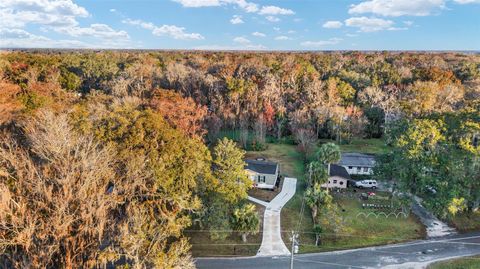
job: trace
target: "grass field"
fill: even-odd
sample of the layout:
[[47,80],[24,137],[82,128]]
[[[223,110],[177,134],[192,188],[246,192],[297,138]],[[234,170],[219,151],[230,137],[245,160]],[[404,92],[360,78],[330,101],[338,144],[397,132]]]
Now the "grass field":
[[[374,154],[380,154],[388,152],[390,149],[385,143],[383,139],[354,139],[348,144],[339,144],[340,148],[342,152],[356,152]],[[334,140],[324,139],[319,140],[319,144],[329,142],[336,143]]]
[[474,256],[470,257],[466,257],[452,260],[435,263],[429,266],[428,269],[480,269],[480,256]]

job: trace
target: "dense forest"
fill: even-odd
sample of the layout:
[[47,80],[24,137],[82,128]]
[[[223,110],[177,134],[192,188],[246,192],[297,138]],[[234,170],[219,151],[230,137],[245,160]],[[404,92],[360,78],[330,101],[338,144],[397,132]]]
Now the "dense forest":
[[[245,202],[248,180],[243,170],[244,150],[263,150],[267,139],[296,144],[308,160],[316,140],[325,138],[348,144],[353,138],[382,138],[393,150],[379,157],[376,177],[399,180],[399,188],[421,195],[431,194],[425,203],[443,219],[458,212],[477,210],[480,199],[480,55],[457,53],[363,52],[299,53],[112,51],[9,51],[0,53],[0,254],[4,267],[61,268],[95,267],[109,262],[128,263],[137,268],[194,268],[189,251],[189,242],[181,232],[193,224],[213,230],[239,230],[246,237],[249,233],[241,222],[249,222],[251,208]],[[221,137],[220,132],[234,129],[239,135],[237,143]]]

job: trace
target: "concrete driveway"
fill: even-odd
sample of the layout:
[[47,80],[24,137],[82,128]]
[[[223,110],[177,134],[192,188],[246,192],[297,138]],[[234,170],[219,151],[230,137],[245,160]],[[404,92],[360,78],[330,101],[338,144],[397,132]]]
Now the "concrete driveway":
[[266,207],[264,215],[262,243],[257,253],[257,256],[279,256],[290,255],[290,252],[282,240],[281,233],[280,213],[283,206],[295,195],[297,178],[285,178],[281,192],[269,203],[262,201],[252,197],[247,197],[251,201],[260,204]]

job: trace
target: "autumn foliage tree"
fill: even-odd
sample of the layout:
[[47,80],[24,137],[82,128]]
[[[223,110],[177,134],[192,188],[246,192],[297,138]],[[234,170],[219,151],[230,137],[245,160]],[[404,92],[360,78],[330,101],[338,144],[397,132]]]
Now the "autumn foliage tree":
[[161,114],[170,125],[182,131],[190,137],[202,137],[206,134],[206,130],[204,128],[204,122],[207,112],[206,107],[199,105],[191,98],[185,98],[175,91],[159,89],[153,92],[153,96],[149,104],[153,109]]

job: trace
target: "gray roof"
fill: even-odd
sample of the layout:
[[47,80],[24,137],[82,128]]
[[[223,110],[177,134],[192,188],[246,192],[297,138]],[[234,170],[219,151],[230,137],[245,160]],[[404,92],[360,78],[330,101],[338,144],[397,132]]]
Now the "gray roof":
[[261,160],[245,160],[246,164],[245,169],[246,169],[257,172],[257,173],[266,174],[272,174],[272,175],[276,174],[278,164],[274,162],[272,162]]
[[330,176],[336,176],[341,177],[348,180],[351,179],[351,178],[346,169],[342,166],[334,164],[331,164],[330,167]]
[[344,166],[351,166],[370,167],[374,167],[375,163],[375,159],[374,155],[365,154],[361,153],[343,153],[340,162],[337,164]]

